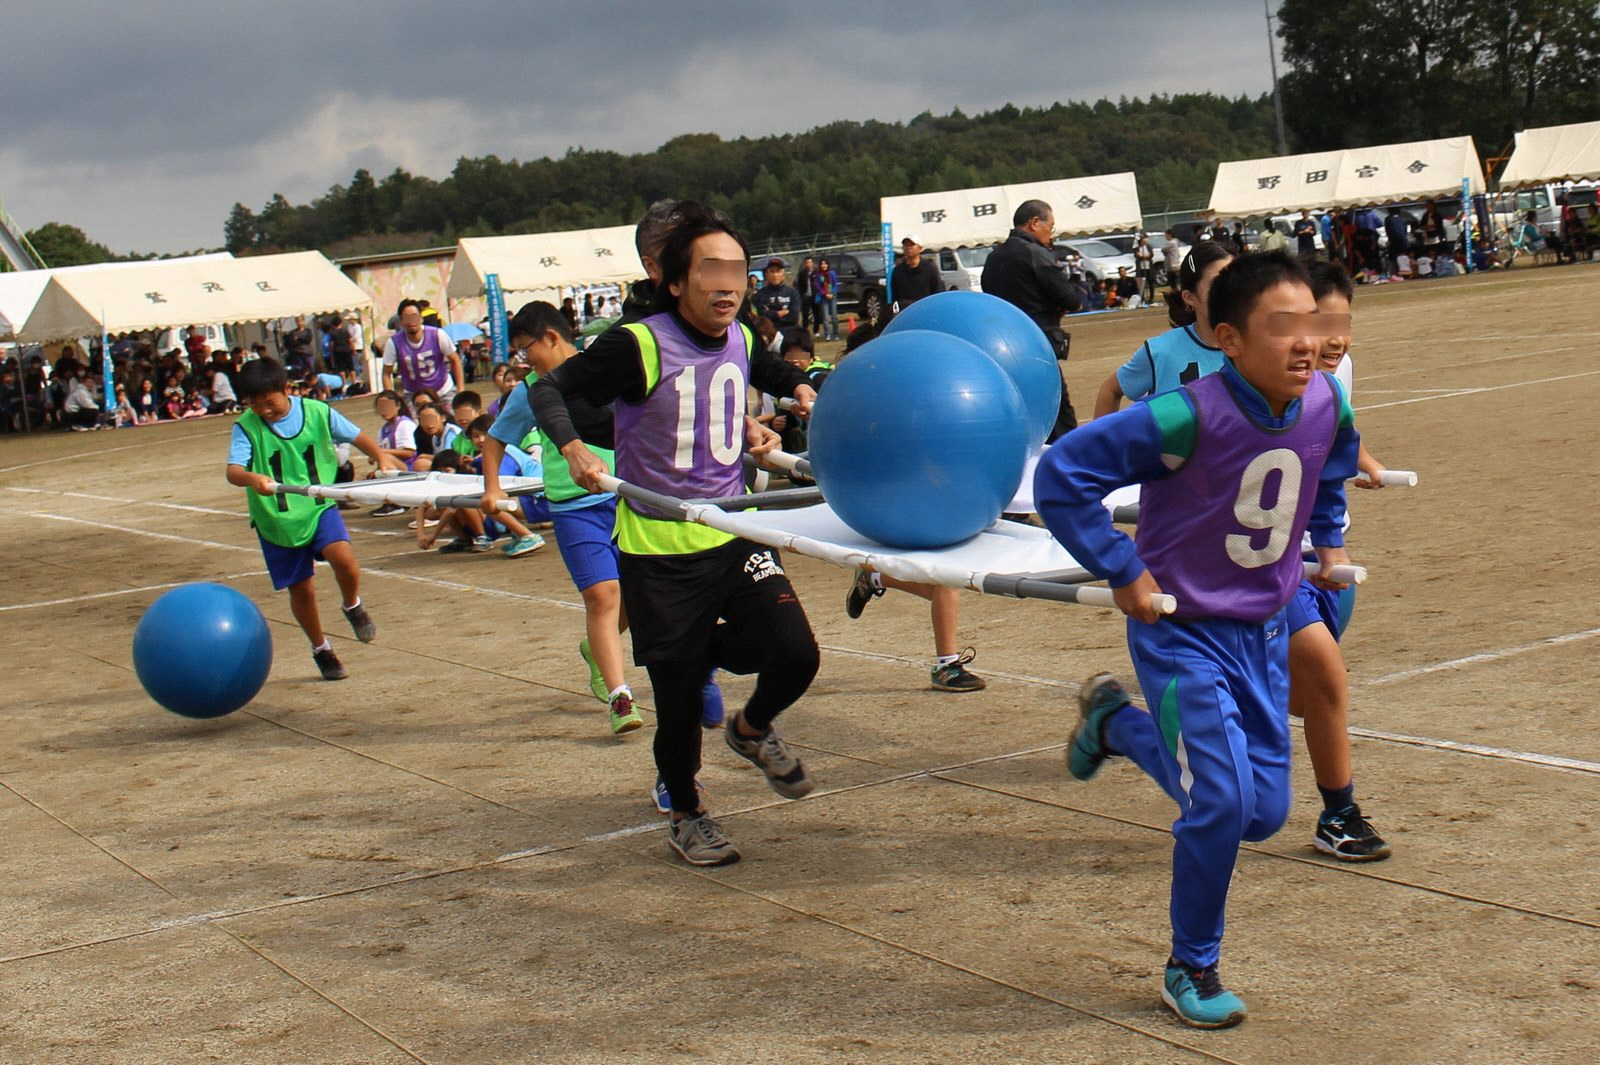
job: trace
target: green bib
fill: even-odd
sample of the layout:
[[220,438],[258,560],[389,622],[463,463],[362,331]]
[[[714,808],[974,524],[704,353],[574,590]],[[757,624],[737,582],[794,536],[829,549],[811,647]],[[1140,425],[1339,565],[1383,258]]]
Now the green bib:
[[[249,410],[237,420],[252,445],[250,471],[267,475],[279,483],[293,485],[322,485],[334,483],[338,466],[330,426],[329,407],[318,400],[302,399],[303,424],[299,433],[290,439],[281,438],[266,422]],[[313,540],[322,512],[334,505],[333,501],[291,494],[268,498],[250,489],[246,494],[253,525],[265,540],[283,547],[302,547]]]
[[[545,488],[544,495],[550,503],[568,502],[592,494],[573,481],[568,463],[542,428],[536,428],[534,435],[540,447]],[[585,445],[603,460],[609,473],[614,473],[615,467],[614,451],[595,446]],[[531,388],[539,374],[531,371],[526,378],[527,385]]]

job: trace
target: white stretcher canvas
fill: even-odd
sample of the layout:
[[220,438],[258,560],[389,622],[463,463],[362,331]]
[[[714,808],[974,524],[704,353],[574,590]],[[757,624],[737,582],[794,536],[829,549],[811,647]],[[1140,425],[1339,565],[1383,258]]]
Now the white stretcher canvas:
[[730,533],[847,568],[865,565],[896,579],[981,590],[983,577],[990,575],[1025,575],[1043,578],[1071,576],[1084,581],[1093,579],[1045,529],[1001,520],[968,541],[949,547],[930,550],[901,550],[880,544],[853,531],[825,504],[795,509],[729,513],[710,507],[696,507],[695,520]]
[[[332,485],[309,485],[300,494],[373,506],[389,504],[410,508],[434,504],[435,500],[452,497],[481,495],[484,490],[483,477],[475,475],[439,472],[429,472],[424,474],[382,478]],[[543,490],[543,481],[539,478],[505,476],[500,478],[501,489],[509,495],[537,494]]]

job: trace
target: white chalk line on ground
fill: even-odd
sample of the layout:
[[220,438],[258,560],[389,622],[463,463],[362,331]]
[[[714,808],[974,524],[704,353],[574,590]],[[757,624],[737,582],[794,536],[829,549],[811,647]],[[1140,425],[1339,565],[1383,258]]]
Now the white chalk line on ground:
[[115,447],[94,450],[0,468],[0,474],[10,473],[49,464],[72,461],[85,458],[90,458],[122,451],[178,442],[205,435],[197,433],[160,440],[152,440]]
[[1473,654],[1429,665],[1403,670],[1362,681],[1360,687],[1382,685],[1429,674],[1458,668],[1462,666],[1496,661],[1533,651],[1600,636],[1600,627],[1596,627],[1543,638],[1532,642]]
[[[1585,349],[1586,345],[1568,345],[1558,347],[1514,352],[1493,357],[1452,363],[1450,367],[1451,371],[1475,368],[1544,355]],[[1378,380],[1391,377],[1419,374],[1433,374],[1438,371],[1428,367],[1410,366],[1369,374],[1363,374],[1363,382]],[[1472,386],[1458,386],[1450,389],[1433,389],[1428,391],[1456,391]],[[1363,387],[1362,392],[1375,391]]]
[[[1352,729],[1352,735],[1418,748],[1486,757],[1554,768],[1590,770],[1582,768],[1593,764],[1559,756],[1466,744],[1456,741]],[[543,604],[583,612],[582,604],[554,598],[472,585],[456,581],[395,572],[377,567],[363,567],[363,573],[377,574],[455,591]],[[149,537],[248,552],[247,548],[75,518],[34,512],[31,516],[84,524]],[[1556,637],[1518,649],[1509,649],[1420,668],[1421,672],[1432,672],[1482,661],[1490,661],[1524,651],[1585,638],[1586,632]],[[919,666],[923,663],[917,659],[831,645],[820,645],[825,651],[866,660]],[[993,670],[990,676],[1058,689],[1074,689],[1076,685],[1052,679]],[[1380,683],[1387,683],[1414,674],[1407,672],[1378,679]]]
[[[230,517],[243,520],[249,518],[248,512],[201,506],[72,491],[59,491],[29,487],[7,486],[9,491],[20,493],[46,495],[131,505],[147,506],[189,512]],[[406,532],[347,527],[349,531],[378,536],[406,536]]]
[[1458,391],[1354,407],[1355,412],[1363,412],[1468,395],[1474,395],[1533,385],[1558,382],[1594,376],[1600,374],[1600,370],[1577,373],[1492,386],[1465,388]]

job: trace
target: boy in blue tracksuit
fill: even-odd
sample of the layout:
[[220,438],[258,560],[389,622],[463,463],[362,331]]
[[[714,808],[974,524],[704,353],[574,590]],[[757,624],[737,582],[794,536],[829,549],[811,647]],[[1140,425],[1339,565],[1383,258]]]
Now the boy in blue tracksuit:
[[[1241,256],[1217,275],[1209,295],[1210,317],[1228,361],[1221,371],[1082,427],[1057,443],[1039,464],[1035,482],[1037,509],[1053,533],[1084,566],[1109,581],[1128,620],[1129,649],[1150,711],[1133,706],[1110,674],[1091,676],[1080,694],[1080,716],[1068,757],[1071,775],[1087,781],[1111,754],[1132,757],[1177,803],[1171,912],[1173,939],[1161,996],[1186,1024],[1206,1028],[1232,1025],[1245,1018],[1245,1003],[1222,986],[1217,970],[1227,891],[1240,842],[1266,839],[1281,826],[1290,805],[1286,607],[1302,578],[1301,537],[1308,529],[1322,569],[1316,581],[1332,588],[1331,567],[1348,561],[1341,544],[1345,480],[1356,474],[1359,444],[1348,400],[1332,377],[1316,369],[1321,334],[1349,327],[1321,316],[1305,268],[1282,252]],[[1138,544],[1114,529],[1100,501],[1111,489],[1143,483]],[[1177,614],[1159,619],[1149,602],[1156,591],[1177,596]]]

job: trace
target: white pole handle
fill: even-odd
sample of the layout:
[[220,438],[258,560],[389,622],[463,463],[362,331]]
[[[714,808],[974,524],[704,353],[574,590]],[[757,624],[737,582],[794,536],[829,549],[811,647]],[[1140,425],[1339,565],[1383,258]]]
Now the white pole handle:
[[1404,470],[1386,469],[1378,476],[1379,483],[1385,486],[1400,487],[1415,487],[1418,483],[1418,474],[1414,471]]
[[[1111,588],[1087,586],[1078,589],[1078,603],[1086,605],[1117,608]],[[1150,596],[1150,603],[1155,612],[1160,615],[1169,615],[1176,612],[1177,602],[1174,596],[1163,593],[1157,593]]]
[[[1365,567],[1357,565],[1335,565],[1332,570],[1330,576],[1332,580],[1348,584],[1362,584],[1367,580],[1368,572]],[[1314,576],[1320,572],[1320,565],[1315,562],[1308,561],[1303,564],[1306,577]]]
[[806,460],[781,450],[774,450],[761,456],[761,460],[770,465],[792,472],[796,471],[797,467]]

